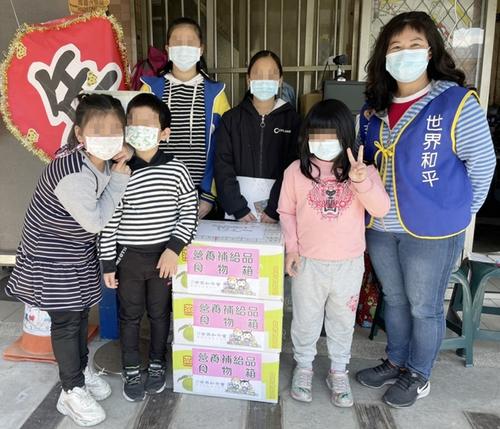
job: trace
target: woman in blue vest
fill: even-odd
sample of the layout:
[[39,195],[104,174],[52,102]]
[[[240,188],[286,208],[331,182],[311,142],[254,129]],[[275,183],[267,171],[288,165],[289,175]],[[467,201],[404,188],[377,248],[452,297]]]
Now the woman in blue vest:
[[387,338],[387,358],[381,365],[358,372],[357,379],[363,385],[374,388],[391,385],[384,395],[383,401],[394,407],[407,407],[429,394],[431,369],[438,353],[445,330],[444,309],[444,294],[452,271],[463,249],[465,229],[486,198],[495,166],[495,155],[487,122],[475,92],[464,88],[465,76],[446,51],[443,40],[431,18],[423,12],[407,12],[394,17],[381,31],[367,66],[368,75],[366,91],[367,102],[361,113],[359,141],[365,146],[365,158],[377,165],[391,199],[391,209],[385,217],[368,219],[367,246],[375,270],[383,289]]

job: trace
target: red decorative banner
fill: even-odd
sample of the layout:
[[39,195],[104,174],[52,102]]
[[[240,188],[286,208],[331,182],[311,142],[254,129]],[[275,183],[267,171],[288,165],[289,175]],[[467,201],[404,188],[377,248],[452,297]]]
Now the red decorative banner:
[[123,36],[121,28],[114,18],[107,16],[101,11],[87,14],[65,18],[43,24],[25,25],[20,28],[10,45],[7,56],[1,67],[1,91],[0,108],[7,127],[12,134],[41,159],[48,162],[65,142],[72,126],[76,105],[75,97],[83,90],[110,90],[127,89],[129,80],[125,49],[122,42]]

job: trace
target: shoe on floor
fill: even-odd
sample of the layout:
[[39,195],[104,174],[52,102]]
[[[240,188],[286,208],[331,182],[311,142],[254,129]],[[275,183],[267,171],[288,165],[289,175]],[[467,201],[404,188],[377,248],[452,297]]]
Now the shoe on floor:
[[145,399],[145,390],[139,365],[132,367],[125,367],[122,374],[123,382],[123,395],[125,399],[132,402],[136,402],[141,401]]
[[149,363],[147,377],[145,385],[145,389],[148,394],[154,394],[161,393],[165,389],[166,385],[166,366],[164,362],[158,360],[154,360]]
[[395,383],[401,372],[401,368],[392,364],[388,359],[384,359],[381,364],[375,367],[365,369],[360,371],[356,374],[356,378],[359,383],[367,387],[374,388],[380,388],[386,385]]
[[101,401],[109,397],[112,393],[111,388],[107,381],[102,378],[99,374],[94,373],[92,369],[88,366],[84,369],[85,385],[88,391],[97,401]]
[[353,407],[353,397],[349,381],[348,375],[348,371],[344,372],[330,372],[326,378],[326,382],[328,387],[331,391],[331,401],[335,406],[340,407]]
[[290,393],[292,398],[302,402],[312,402],[312,387],[313,371],[308,369],[296,367],[293,373],[292,385]]
[[75,424],[85,427],[93,426],[98,424],[105,420],[106,416],[104,409],[96,401],[89,392],[84,388],[76,387],[69,391],[63,389],[59,397],[56,408],[62,414],[67,416],[73,420]]
[[383,397],[383,401],[387,404],[393,407],[398,408],[408,407],[414,404],[417,400],[428,396],[430,392],[430,382],[420,375],[414,372],[408,371],[401,372],[401,374],[395,384],[388,389]]

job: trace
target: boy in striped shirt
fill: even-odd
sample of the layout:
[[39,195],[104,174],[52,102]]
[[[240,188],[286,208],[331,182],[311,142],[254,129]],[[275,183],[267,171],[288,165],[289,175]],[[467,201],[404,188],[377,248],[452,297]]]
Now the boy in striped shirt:
[[[127,109],[126,141],[135,149],[135,154],[129,162],[132,174],[124,196],[113,217],[102,233],[100,240],[100,256],[103,266],[105,284],[109,288],[117,288],[120,305],[119,314],[124,386],[123,395],[128,401],[140,401],[144,399],[146,392],[152,394],[163,391],[166,384],[166,370],[165,366],[167,339],[169,332],[171,300],[171,277],[176,274],[179,253],[192,239],[197,229],[198,203],[197,193],[186,166],[172,155],[159,150],[159,142],[169,138],[171,116],[168,107],[152,94],[143,93],[131,100]],[[147,310],[151,331],[148,373],[144,383],[140,371],[139,338],[140,323],[145,310]]]

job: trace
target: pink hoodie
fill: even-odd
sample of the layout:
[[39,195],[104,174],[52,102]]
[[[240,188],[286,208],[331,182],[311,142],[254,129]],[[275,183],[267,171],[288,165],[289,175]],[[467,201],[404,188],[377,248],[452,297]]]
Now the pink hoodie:
[[[372,216],[382,217],[389,211],[390,200],[377,171],[373,166],[368,166],[368,176],[362,183],[354,183],[349,180],[343,183],[337,181],[331,171],[332,163],[314,159],[313,163],[321,169],[320,182],[316,183],[303,175],[300,170],[300,161],[295,161],[285,170],[278,208],[281,224],[284,234],[287,253],[297,252],[302,256],[315,259],[333,261],[352,259],[362,255],[365,249],[365,208]],[[313,177],[319,171],[313,167]]]

